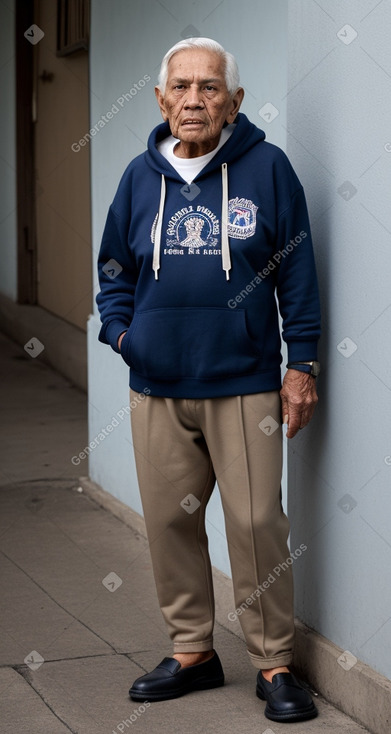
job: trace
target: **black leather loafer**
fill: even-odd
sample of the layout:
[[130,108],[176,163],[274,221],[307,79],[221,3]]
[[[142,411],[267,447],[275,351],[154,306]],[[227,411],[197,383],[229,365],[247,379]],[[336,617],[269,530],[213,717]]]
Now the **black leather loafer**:
[[302,721],[316,717],[318,712],[309,693],[300,685],[298,681],[292,673],[278,673],[273,676],[271,684],[264,678],[260,670],[257,676],[256,694],[259,698],[266,701],[265,716],[269,719],[279,722],[293,722]]
[[196,690],[203,690],[218,687],[224,685],[224,674],[218,654],[214,651],[214,656],[205,662],[186,667],[181,667],[180,663],[174,658],[165,657],[162,661],[153,671],[142,676],[135,681],[129,691],[131,699],[137,701],[161,701],[176,698]]

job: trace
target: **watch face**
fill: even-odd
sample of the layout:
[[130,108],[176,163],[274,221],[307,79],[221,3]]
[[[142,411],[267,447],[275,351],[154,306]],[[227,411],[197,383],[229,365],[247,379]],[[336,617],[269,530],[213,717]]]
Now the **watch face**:
[[316,377],[317,376],[320,374],[320,363],[317,361],[313,361],[312,363],[311,374]]

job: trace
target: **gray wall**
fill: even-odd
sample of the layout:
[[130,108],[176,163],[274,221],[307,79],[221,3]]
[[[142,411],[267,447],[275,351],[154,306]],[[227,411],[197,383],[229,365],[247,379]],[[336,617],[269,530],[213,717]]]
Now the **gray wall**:
[[[236,55],[246,92],[242,109],[256,124],[267,125],[267,134],[272,143],[283,146],[285,141],[286,47],[286,3],[282,0],[270,3],[265,0],[245,0],[238,18],[238,4],[233,0],[225,0],[220,6],[207,0],[198,1],[166,0],[163,5],[152,0],[116,0],[114,13],[110,2],[103,0],[92,0],[90,76],[91,96],[91,126],[115,104],[119,108],[117,100],[147,74],[152,79],[124,105],[91,141],[92,167],[92,222],[94,257],[95,262],[108,207],[115,193],[121,174],[129,161],[144,150],[149,132],[161,121],[153,90],[162,57],[167,49],[183,37],[193,34],[213,37]],[[99,320],[96,311],[89,321],[89,435],[91,441],[128,403],[128,369],[110,348],[98,343]],[[89,457],[89,475],[108,491],[141,513],[141,508],[132,452],[129,417],[125,416],[118,427],[92,450]],[[208,508],[208,528],[213,564],[230,574],[220,497],[215,491]],[[258,109],[271,100],[281,113],[268,125],[258,116]],[[83,459],[79,472],[87,474],[87,461]],[[96,284],[96,265],[94,261],[93,276]]]
[[[296,612],[303,621],[386,676],[391,677],[390,643],[391,637],[391,457],[391,287],[391,224],[390,189],[391,147],[391,60],[390,51],[391,3],[350,0],[315,3],[302,0],[289,3],[289,71],[287,105],[287,150],[308,195],[323,302],[322,375],[319,381],[320,402],[314,422],[289,447],[289,512],[293,528],[291,546],[305,542],[309,548],[296,568]],[[345,42],[336,35],[348,23],[352,28],[338,34]]]
[[0,84],[2,113],[0,117],[0,264],[0,293],[16,301],[17,296],[17,239],[16,216],[16,148],[15,81],[14,7],[13,0],[0,4],[0,31],[1,35],[0,52]]

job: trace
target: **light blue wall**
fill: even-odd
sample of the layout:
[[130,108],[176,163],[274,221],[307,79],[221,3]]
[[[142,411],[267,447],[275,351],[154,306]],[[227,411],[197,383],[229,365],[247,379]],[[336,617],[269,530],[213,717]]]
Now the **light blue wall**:
[[[161,4],[151,0],[116,0],[115,8],[105,0],[92,0],[90,79],[91,126],[115,104],[118,108],[117,100],[147,74],[152,79],[124,105],[91,141],[92,180],[92,224],[94,257],[96,261],[107,210],[115,193],[120,177],[128,162],[145,149],[148,134],[161,120],[153,91],[162,57],[169,47],[185,36],[192,34],[213,37],[236,55],[246,93],[242,109],[259,127],[266,127],[268,140],[283,147],[285,141],[286,47],[286,3],[282,0],[246,0],[239,5],[233,0],[226,0],[221,6],[209,0],[190,1],[168,0]],[[89,321],[89,435],[91,441],[128,402],[128,369],[118,356],[108,347],[98,343],[99,321],[96,311]],[[108,491],[141,513],[141,509],[133,459],[128,417],[91,452],[89,459],[89,475]],[[219,496],[215,491],[208,508],[208,530],[213,564],[230,574],[224,530],[224,523]],[[272,102],[280,113],[272,123],[264,123],[257,111],[267,102]],[[94,262],[93,276],[96,285],[96,267]]]
[[17,242],[16,209],[16,128],[15,101],[15,82],[14,1],[10,0],[6,3],[0,3],[0,26],[1,32],[0,55],[0,84],[2,113],[0,117],[0,264],[0,293],[15,301],[17,297]]
[[[391,147],[391,61],[390,50],[391,4],[355,0],[312,2],[296,0],[290,4],[287,115],[287,150],[308,195],[323,302],[322,375],[319,381],[320,402],[313,423],[291,443],[289,461],[289,511],[293,526],[292,546],[305,542],[308,548],[296,570],[296,609],[300,619],[386,676],[391,677],[390,641],[391,637],[391,367],[391,218],[390,195]],[[348,44],[336,35],[347,23],[355,30],[343,29],[340,35]]]

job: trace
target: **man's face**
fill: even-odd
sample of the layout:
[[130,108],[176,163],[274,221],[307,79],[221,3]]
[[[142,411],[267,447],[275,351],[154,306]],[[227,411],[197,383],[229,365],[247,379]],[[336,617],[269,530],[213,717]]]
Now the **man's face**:
[[216,147],[224,122],[232,123],[238,112],[244,93],[241,87],[232,98],[226,87],[224,62],[219,54],[200,48],[180,50],[169,60],[168,75],[164,96],[157,87],[155,91],[164,121],[168,120],[173,136],[179,139],[184,149],[192,149],[194,155],[201,155]]

